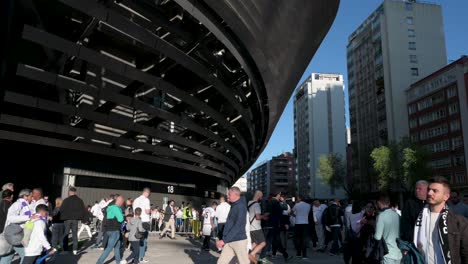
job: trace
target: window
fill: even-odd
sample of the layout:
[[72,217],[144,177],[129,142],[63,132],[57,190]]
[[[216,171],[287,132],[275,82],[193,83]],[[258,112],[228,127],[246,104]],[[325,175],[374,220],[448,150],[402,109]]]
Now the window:
[[465,159],[464,155],[457,155],[453,157],[453,162],[454,166],[461,166],[465,165]]
[[411,75],[414,76],[419,76],[419,73],[418,68],[411,68]]
[[409,42],[408,45],[409,45],[409,49],[412,50],[416,50],[416,43],[414,42]]
[[417,119],[411,119],[409,123],[410,128],[415,128],[417,125]]
[[456,149],[462,147],[463,147],[463,140],[461,136],[459,136],[452,139],[452,149]]
[[421,100],[421,101],[417,103],[418,110],[420,111],[430,107],[432,107],[433,103],[432,105],[432,98],[425,98],[427,99]]
[[417,60],[417,56],[415,55],[410,55],[410,63],[417,63],[418,61]]
[[413,17],[407,17],[406,19],[406,23],[409,25],[413,25],[414,21],[413,22]]
[[411,38],[415,37],[415,30],[413,29],[408,29],[408,37],[413,37]]
[[451,167],[451,159],[449,158],[443,158],[445,159],[434,160],[429,162],[428,165],[430,167],[434,169],[439,169]]
[[406,11],[412,11],[413,10],[413,6],[412,3],[405,3],[405,7]]
[[460,130],[460,121],[458,120],[453,120],[455,121],[451,121],[450,125],[450,129],[452,132]]
[[409,106],[408,109],[408,113],[411,114],[415,113],[417,110],[417,105],[415,104],[413,104]]
[[429,148],[432,152],[439,152],[446,151],[450,149],[450,141],[448,140],[445,140],[441,141],[431,144]]
[[453,97],[457,95],[457,87],[452,87],[448,89],[447,92],[447,98],[449,98]]
[[449,105],[449,113],[450,115],[455,114],[459,112],[458,104],[456,103],[452,103],[454,104]]

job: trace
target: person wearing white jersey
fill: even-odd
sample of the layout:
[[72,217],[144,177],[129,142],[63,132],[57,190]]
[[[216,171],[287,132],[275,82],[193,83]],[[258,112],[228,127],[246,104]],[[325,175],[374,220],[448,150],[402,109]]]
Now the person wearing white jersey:
[[[216,208],[216,216],[218,223],[218,227],[217,238],[218,240],[222,240],[224,228],[230,209],[231,206],[226,201],[225,196],[221,196],[220,199],[220,203]],[[219,249],[218,247],[218,251],[221,251],[220,247]]]
[[214,228],[214,222],[215,210],[217,206],[217,202],[213,202],[211,207],[207,207],[203,210],[202,214],[203,218],[203,223],[202,234],[204,238],[202,249],[206,251],[209,251],[210,242],[211,238],[211,233],[213,232]]
[[150,226],[151,220],[150,222],[151,207],[149,197],[152,191],[148,188],[144,188],[142,193],[139,197],[134,200],[133,205],[134,212],[136,208],[141,208],[142,211],[140,216],[142,223],[143,228],[146,230],[140,244],[139,258],[139,262],[144,263],[150,262],[148,260],[144,259],[147,247],[147,243],[148,233]]

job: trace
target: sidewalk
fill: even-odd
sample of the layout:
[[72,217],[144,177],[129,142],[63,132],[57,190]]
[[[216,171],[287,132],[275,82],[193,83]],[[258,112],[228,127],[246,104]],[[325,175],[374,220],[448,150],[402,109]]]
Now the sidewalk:
[[[214,242],[211,246],[213,250],[207,252],[201,250],[202,240],[198,239],[194,239],[178,236],[176,240],[166,239],[159,240],[153,232],[150,237],[148,243],[148,250],[145,258],[149,260],[149,263],[166,264],[216,264],[219,255],[215,250]],[[89,248],[90,242],[84,244],[86,248],[81,251],[75,256],[67,253],[63,255],[57,255],[54,261],[46,262],[60,264],[64,263],[69,264],[94,264],[103,251]],[[292,259],[289,263],[297,263],[332,264],[343,263],[342,257],[338,256],[330,256],[324,253],[317,253],[309,248],[309,258],[305,260],[297,258]],[[285,263],[280,254],[274,259],[270,259],[272,263],[278,264]],[[295,253],[292,245],[292,241],[289,241],[288,253],[295,256]],[[115,263],[112,252],[106,263]],[[124,251],[124,258],[130,254],[129,250]]]

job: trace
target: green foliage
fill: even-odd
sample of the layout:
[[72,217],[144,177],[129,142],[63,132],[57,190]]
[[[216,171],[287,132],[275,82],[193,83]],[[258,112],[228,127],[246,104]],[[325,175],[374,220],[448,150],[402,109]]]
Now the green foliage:
[[373,166],[378,175],[379,188],[383,191],[388,191],[392,188],[397,188],[399,192],[400,190],[409,191],[417,180],[426,179],[430,176],[430,170],[427,166],[428,151],[412,144],[408,139],[404,138],[400,142],[396,143],[392,142],[386,146],[382,146],[373,150],[370,155],[373,160]]
[[319,165],[317,169],[317,175],[321,178],[321,182],[326,185],[328,185],[334,188],[344,188],[349,194],[349,192],[345,185],[346,181],[346,165],[341,156],[341,155],[335,153],[331,153],[327,155],[323,155],[319,157]]

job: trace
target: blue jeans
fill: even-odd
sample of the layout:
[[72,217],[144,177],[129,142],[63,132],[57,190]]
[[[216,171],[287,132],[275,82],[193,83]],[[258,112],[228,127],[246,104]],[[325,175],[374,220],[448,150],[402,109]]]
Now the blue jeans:
[[147,230],[144,234],[144,238],[141,240],[140,245],[139,255],[139,259],[143,259],[145,256],[146,251],[147,247],[148,232]]
[[[0,257],[0,264],[10,264],[12,261],[14,254],[14,252],[8,255],[5,255]],[[17,252],[21,259],[21,260],[20,264],[22,262],[25,255],[24,247],[20,247],[14,246],[13,248],[15,252]]]
[[116,230],[118,231],[107,231],[108,239],[107,245],[101,256],[99,258],[97,262],[97,264],[103,264],[106,259],[109,255],[113,248],[116,262],[117,263],[121,262],[120,249],[121,245],[120,236],[120,231]]

